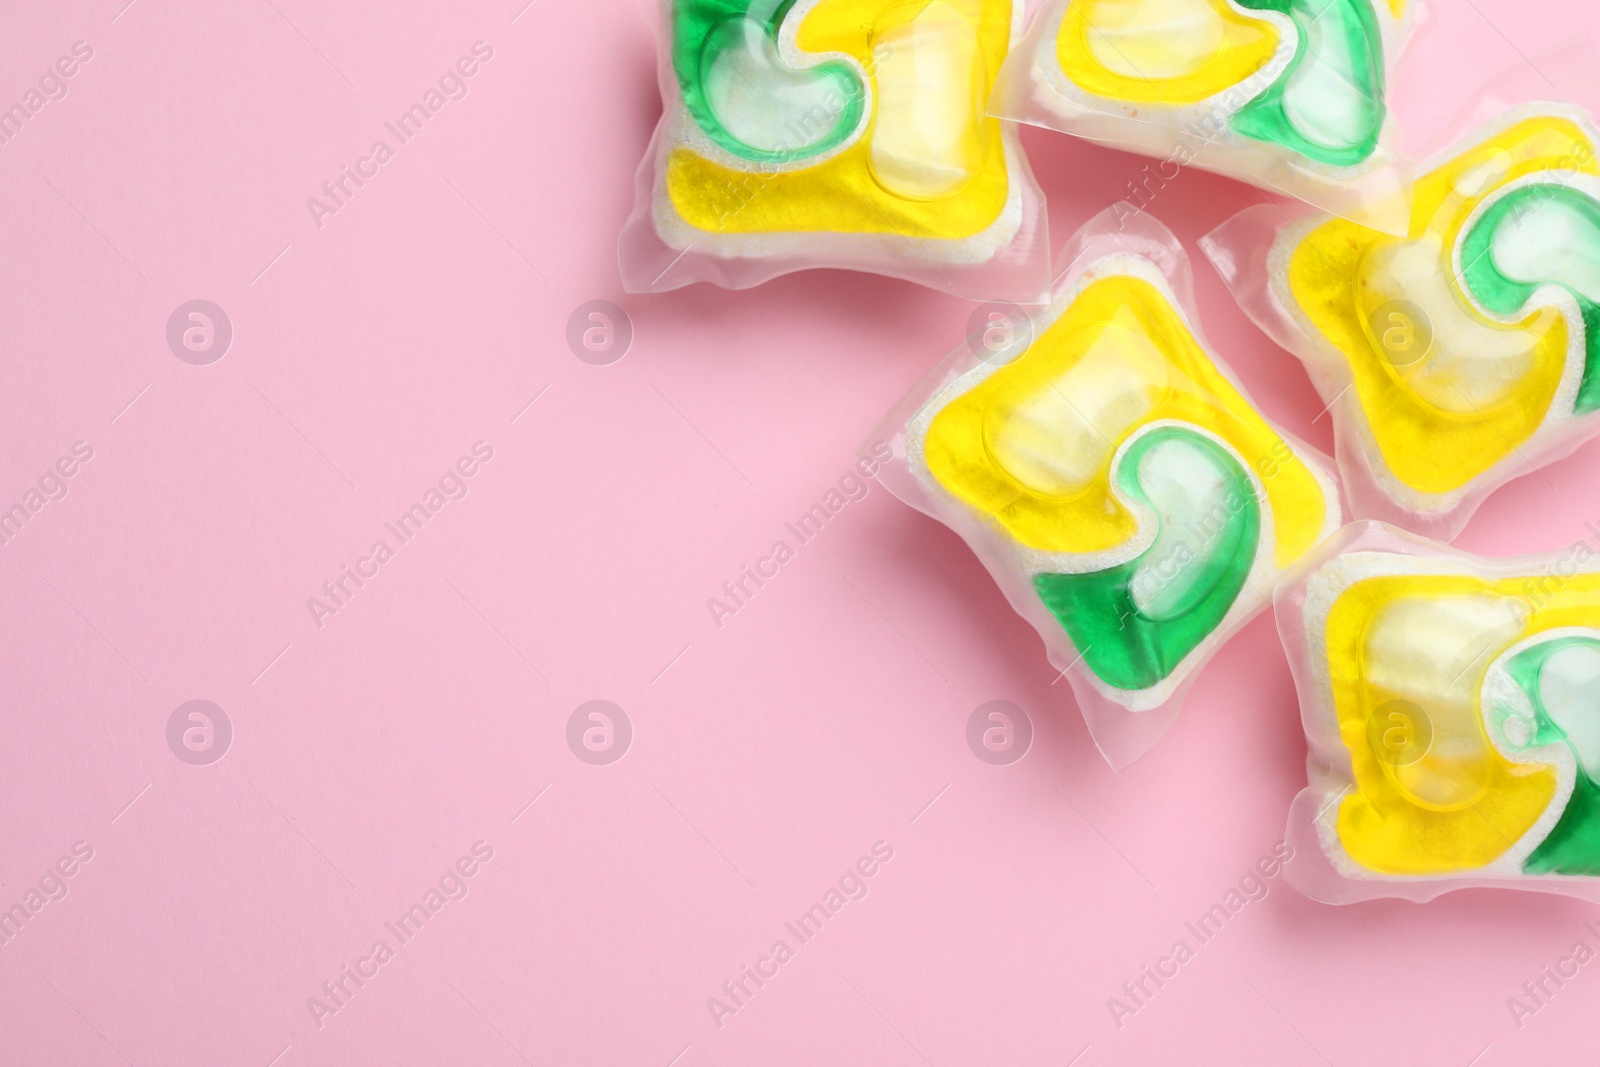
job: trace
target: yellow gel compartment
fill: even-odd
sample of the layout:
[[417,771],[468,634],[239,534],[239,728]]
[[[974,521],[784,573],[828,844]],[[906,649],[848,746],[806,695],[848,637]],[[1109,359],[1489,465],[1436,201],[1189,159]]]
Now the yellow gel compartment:
[[1263,484],[1273,513],[1277,566],[1289,566],[1318,541],[1327,517],[1323,491],[1312,472],[1215,367],[1167,297],[1149,281],[1126,275],[1110,275],[1090,283],[1024,353],[949,403],[931,421],[924,449],[930,471],[952,494],[994,518],[1018,543],[1044,551],[1074,553],[1100,552],[1127,542],[1137,529],[1135,518],[1113,494],[1110,467],[1116,448],[1140,427],[1158,420],[1177,420],[1208,430],[1232,447]]
[[[1288,282],[1295,302],[1350,365],[1356,396],[1384,462],[1402,484],[1425,493],[1447,493],[1461,488],[1526,442],[1546,418],[1565,369],[1569,337],[1565,321],[1556,309],[1544,306],[1513,325],[1489,318],[1468,298],[1454,272],[1453,257],[1465,223],[1487,196],[1525,175],[1554,169],[1599,174],[1592,143],[1579,126],[1561,117],[1541,116],[1521,121],[1417,180],[1409,236],[1396,238],[1342,219],[1330,220],[1306,235],[1290,256]],[[1419,358],[1403,361],[1390,356],[1382,340],[1390,319],[1381,311],[1394,300],[1419,306],[1429,318],[1432,347]]]
[[666,164],[666,191],[681,218],[698,229],[722,233],[817,232],[888,233],[910,238],[963,239],[984,231],[1001,216],[1010,190],[1000,122],[985,115],[986,102],[1009,48],[1013,7],[1005,0],[821,0],[800,22],[795,43],[806,53],[843,52],[859,61],[869,76],[869,114],[863,135],[825,162],[795,170],[729,168],[682,146],[672,151]]
[[1280,32],[1271,22],[1240,13],[1226,0],[1074,0],[1065,10],[1057,40],[1057,58],[1064,73],[1083,90],[1108,98],[1149,103],[1190,104],[1205,100],[1249,78],[1271,61],[1280,43]]
[[[1337,814],[1337,837],[1352,860],[1376,872],[1394,875],[1427,875],[1478,868],[1499,858],[1536,823],[1554,800],[1559,781],[1554,766],[1512,763],[1495,750],[1486,731],[1478,695],[1489,667],[1507,648],[1538,633],[1564,627],[1591,626],[1600,608],[1600,575],[1586,574],[1555,580],[1539,576],[1490,581],[1468,575],[1410,575],[1361,579],[1342,592],[1329,611],[1326,636],[1331,688],[1341,739],[1350,752],[1354,783]],[[1370,720],[1398,700],[1414,704],[1428,716],[1432,737],[1426,755],[1402,766],[1376,753],[1374,739],[1382,734]],[[1406,649],[1406,634],[1445,626],[1448,615],[1478,619],[1481,624],[1461,650],[1461,663],[1431,663]],[[1436,698],[1418,697],[1432,688]]]

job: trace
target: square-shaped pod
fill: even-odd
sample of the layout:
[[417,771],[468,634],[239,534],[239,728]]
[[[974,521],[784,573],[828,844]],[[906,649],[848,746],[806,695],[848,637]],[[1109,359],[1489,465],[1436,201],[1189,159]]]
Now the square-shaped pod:
[[[1381,229],[1402,233],[1407,219],[1412,166],[1399,150],[1399,134],[1388,99],[1393,73],[1420,14],[1420,0],[1046,0],[1003,70],[990,113],[1159,158],[1156,179],[1164,183],[1190,164],[1271,189]],[[1129,182],[1136,196],[1142,196],[1142,182]]]
[[739,289],[806,268],[835,267],[891,275],[975,299],[1036,300],[1048,288],[1049,250],[1043,200],[1012,125],[985,114],[993,83],[1022,25],[1022,5],[1011,0],[662,0],[658,77],[665,110],[637,175],[635,206],[618,245],[624,287],[631,292],[668,291],[700,280]]
[[1510,559],[1481,558],[1373,521],[1346,526],[1281,582],[1274,598],[1279,631],[1294,674],[1308,746],[1308,785],[1292,802],[1286,837],[1297,853],[1285,876],[1306,895],[1335,904],[1386,896],[1426,901],[1448,890],[1479,886],[1527,889],[1600,899],[1600,671],[1600,546],[1584,540],[1556,553]]
[[1045,643],[1050,662],[1069,679],[1096,743],[1118,769],[1144,753],[1171,727],[1186,688],[1209,657],[1266,604],[1273,581],[1341,523],[1336,486],[1321,455],[1274,426],[1259,412],[1198,331],[1187,256],[1173,235],[1152,218],[1107,209],[1074,237],[1055,298],[1042,310],[1000,312],[947,358],[888,414],[872,440],[890,442],[894,455],[877,476],[895,495],[959,532]]
[[1568,104],[1532,101],[1502,111],[1431,162],[1417,183],[1410,229],[1400,237],[1321,213],[1293,219],[1268,206],[1244,211],[1200,242],[1244,308],[1264,331],[1301,359],[1333,414],[1339,469],[1353,512],[1447,541],[1453,539],[1492,490],[1567,454],[1600,431],[1600,134],[1584,110]]

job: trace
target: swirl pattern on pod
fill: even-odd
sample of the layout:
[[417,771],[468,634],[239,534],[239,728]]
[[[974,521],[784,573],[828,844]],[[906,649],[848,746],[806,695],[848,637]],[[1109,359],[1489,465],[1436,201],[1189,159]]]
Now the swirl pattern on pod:
[[1337,741],[1312,739],[1315,751],[1336,743],[1348,753],[1350,781],[1338,803],[1325,806],[1320,829],[1337,867],[1350,877],[1392,877],[1600,875],[1600,576],[1571,566],[1508,577],[1474,573],[1470,563],[1379,552],[1350,552],[1323,565],[1307,584],[1302,639],[1327,654],[1317,685],[1327,688],[1337,726]]
[[[1159,107],[1198,105],[1229,110],[1229,127],[1243,137],[1280,146],[1318,164],[1341,168],[1366,162],[1377,148],[1387,113],[1383,33],[1372,0],[1071,0],[1064,10],[1056,41],[1056,60],[1067,79],[1083,91],[1108,100]],[[1397,18],[1403,3],[1390,8]]]
[[1015,231],[1013,177],[1000,123],[985,114],[986,100],[1010,45],[1015,12],[1009,0],[675,0],[673,16],[673,63],[686,115],[667,158],[664,195],[683,222],[714,239],[753,234],[828,232],[892,235],[897,238],[957,241],[972,238],[998,225]]
[[988,529],[1039,607],[1057,622],[1100,689],[1132,711],[1155,706],[1258,606],[1273,580],[1339,523],[1338,497],[1328,476],[1266,421],[1204,350],[1153,263],[1135,255],[1115,254],[1095,262],[1041,319],[1045,324],[1025,350],[1004,364],[981,363],[942,388],[908,424],[911,464],[932,489],[955,500]]
[[[785,160],[818,154],[842,143],[859,124],[865,96],[856,68],[836,60],[799,68],[786,64],[778,52],[778,31],[795,0],[753,5],[744,0],[694,0],[678,5],[674,26],[673,55],[684,101],[700,128],[719,145],[744,160]],[[829,115],[827,103],[840,101]],[[806,121],[815,114],[823,121]]]
[[1269,266],[1278,300],[1348,368],[1357,410],[1358,445],[1382,490],[1401,506],[1418,513],[1447,510],[1500,465],[1513,463],[1530,442],[1558,437],[1578,417],[1600,408],[1600,167],[1596,163],[1596,133],[1584,118],[1548,105],[1503,118],[1417,182],[1409,234],[1393,237],[1342,219],[1322,216],[1301,230],[1285,229]]

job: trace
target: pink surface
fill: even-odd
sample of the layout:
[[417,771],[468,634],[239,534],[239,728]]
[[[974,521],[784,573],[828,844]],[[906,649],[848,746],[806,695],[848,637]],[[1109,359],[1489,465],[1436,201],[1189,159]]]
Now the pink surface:
[[[736,295],[708,289],[622,300],[613,247],[658,105],[643,5],[633,0],[355,4],[29,1],[0,12],[0,99],[19,99],[81,39],[94,54],[1,150],[5,387],[0,398],[0,505],[43,503],[0,550],[5,744],[0,756],[0,905],[42,903],[0,950],[0,1062],[7,1064],[1077,1064],[1174,1062],[1479,1064],[1545,1062],[1592,1044],[1600,974],[1585,966],[1518,1027],[1506,1002],[1600,930],[1592,905],[1502,892],[1336,909],[1302,900],[1277,877],[1204,945],[1186,929],[1273,851],[1305,772],[1289,672],[1265,617],[1207,668],[1170,737],[1121,776],[1104,766],[1033,635],[954,536],[874,488],[842,511],[719,629],[706,604],[847,473],[862,433],[961,333],[973,305],[886,280],[820,272]],[[1477,79],[1600,21],[1577,0],[1477,0],[1445,7],[1397,92],[1416,142],[1444,126]],[[1494,496],[1459,543],[1476,552],[1551,550],[1600,521],[1600,444]],[[1253,330],[1201,264],[1205,327],[1273,417],[1327,449],[1328,423],[1298,365]],[[1032,130],[1024,138],[1049,197],[1056,242],[1120,195],[1144,161]],[[318,227],[306,206],[481,39],[493,51],[449,102]],[[1153,206],[1190,243],[1255,196],[1222,178],[1186,172]],[[579,361],[565,342],[569,315],[589,300],[620,301],[635,327],[631,351],[609,366]],[[1032,748],[1009,766],[980,762],[966,742],[970,714],[989,700],[1015,701],[1032,717]],[[224,308],[234,335],[220,361],[192,366],[167,346],[168,317],[195,298]],[[214,701],[233,727],[224,758],[197,766],[168,748],[168,719],[188,700]],[[632,733],[623,759],[597,766],[568,746],[568,718],[595,698],[623,708]],[[1137,1013],[1115,1020],[1107,1001],[1185,939],[1195,952]],[[335,612],[315,619],[306,602],[350,565],[370,575]],[[386,528],[441,484],[440,509],[404,543]],[[804,940],[787,927],[838,886],[843,907]],[[437,901],[438,910],[403,942],[386,924]]]

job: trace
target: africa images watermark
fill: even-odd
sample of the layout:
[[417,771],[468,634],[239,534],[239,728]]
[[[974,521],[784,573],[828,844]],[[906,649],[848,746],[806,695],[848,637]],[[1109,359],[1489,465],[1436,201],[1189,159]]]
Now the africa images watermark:
[[1010,700],[994,699],[980,705],[969,715],[965,731],[968,748],[980,761],[995,766],[1005,766],[1015,763],[1024,757],[1031,747],[1034,735],[1034,729],[1031,718],[1024,708]]
[[1222,897],[1196,919],[1183,924],[1188,936],[1177,939],[1168,951],[1152,964],[1143,964],[1136,977],[1123,983],[1121,996],[1108,997],[1106,1005],[1118,1030],[1122,1029],[1127,1018],[1137,1014],[1149,1005],[1166,982],[1176,978],[1182,967],[1196,957],[1198,949],[1216,938],[1228,922],[1249,904],[1263,901],[1270,894],[1271,882],[1294,857],[1294,849],[1285,841],[1280,841],[1256,861]]
[[319,1030],[323,1028],[327,1019],[344,1009],[362,988],[381,973],[381,968],[394,959],[400,949],[418,936],[426,925],[450,903],[462,900],[470,893],[470,881],[495,855],[493,847],[481,839],[472,844],[469,854],[462,855],[427,888],[419,900],[383,926],[389,936],[376,939],[367,953],[356,960],[354,965],[342,964],[337,974],[322,983],[320,995],[306,998],[306,1007]]
[[1593,520],[1584,522],[1584,527],[1591,537],[1581,538],[1561,551],[1556,557],[1545,564],[1538,575],[1528,577],[1523,580],[1523,592],[1536,610],[1542,608],[1551,599],[1560,594],[1567,584],[1583,573],[1587,573],[1589,564],[1600,554],[1600,529]]
[[9,506],[0,505],[0,545],[9,544],[35,515],[39,514],[49,503],[64,499],[69,493],[69,481],[94,457],[94,450],[85,440],[79,440],[72,445],[69,454],[64,454],[42,473],[34,486],[26,490],[17,502]]
[[1207,558],[1220,538],[1237,527],[1236,520],[1252,498],[1263,512],[1270,507],[1266,484],[1296,457],[1290,446],[1279,437],[1264,455],[1257,458],[1254,467],[1263,485],[1255,494],[1241,492],[1231,486],[1215,503],[1176,530],[1164,529],[1161,553],[1146,560],[1133,577],[1131,590],[1135,603],[1150,603],[1162,589],[1185,573],[1190,564]]
[[894,849],[884,839],[872,843],[870,854],[860,856],[815,903],[793,920],[784,923],[784,929],[795,942],[792,946],[787,938],[776,939],[766,953],[758,957],[749,965],[741,964],[738,975],[722,984],[721,995],[707,998],[706,1005],[712,1021],[718,1030],[723,1028],[726,1019],[742,1010],[769,981],[777,977],[783,965],[795,958],[797,948],[813,939],[832,918],[841,912],[848,903],[864,899],[869,893],[869,883],[894,856]]
[[865,99],[867,83],[875,78],[878,68],[894,55],[894,47],[886,43],[878,43],[863,66],[867,77],[845,94],[830,88],[822,99],[803,114],[784,123],[785,129],[799,148],[790,147],[789,142],[781,142],[768,152],[775,159],[754,162],[754,170],[739,171],[739,177],[726,179],[724,187],[729,203],[718,212],[716,223],[718,230],[726,229],[726,223],[752,203],[766,186],[783,173],[783,164],[795,161],[806,146],[815,142],[824,134],[835,127],[850,105]]
[[[1379,758],[1396,766],[1405,766],[1420,759],[1429,752],[1434,738],[1432,719],[1423,708],[1410,700],[1394,699],[1381,704],[1368,719],[1368,739]],[[1521,578],[1521,593],[1532,610],[1538,611],[1563,592],[1571,582],[1582,576],[1598,573],[1592,563],[1600,554],[1600,529],[1593,520],[1583,524],[1591,537],[1579,539],[1546,561],[1537,573]],[[1477,652],[1461,670],[1459,676],[1484,659],[1493,655],[1498,647],[1491,635],[1481,637]],[[1515,615],[1521,610],[1507,605],[1507,611]]]
[[345,608],[365,584],[378,576],[382,566],[394,558],[398,550],[420,534],[424,526],[450,502],[464,499],[470,491],[470,481],[495,455],[492,445],[481,439],[471,445],[470,454],[461,455],[422,495],[420,500],[383,527],[396,542],[392,547],[386,537],[375,540],[366,554],[356,559],[354,565],[342,564],[338,575],[322,583],[322,596],[307,597],[306,606],[317,629],[322,629],[326,618]]
[[892,457],[892,451],[885,441],[872,444],[870,456],[858,457],[853,469],[840,477],[836,486],[828,489],[820,500],[794,520],[783,524],[788,538],[778,538],[766,553],[750,564],[743,565],[735,577],[723,583],[721,596],[710,596],[705,602],[715,627],[720,630],[726,617],[734,615],[748,605],[758,591],[779,574],[783,565],[796,557],[797,549],[817,537],[829,521],[849,504],[865,498],[879,468]]
[[47,904],[65,899],[70,890],[69,881],[94,858],[93,846],[80,839],[71,846],[70,854],[64,854],[38,877],[34,886],[30,886],[23,894],[21,900],[0,912],[0,946],[9,945]]
[[64,99],[70,91],[68,82],[94,57],[94,48],[84,40],[77,40],[71,47],[70,53],[61,56],[37,78],[36,85],[29,88],[10,107],[0,107],[0,145],[8,144],[38,114],[50,103]]
[[1216,143],[1218,134],[1225,132],[1233,115],[1248,102],[1261,94],[1276,75],[1269,76],[1265,67],[1215,97],[1212,106],[1182,125],[1183,136],[1168,156],[1154,163],[1144,163],[1138,179],[1129,179],[1125,184],[1127,195],[1113,206],[1120,229],[1127,217],[1148,209],[1158,195],[1196,159],[1202,144]]
[[398,147],[403,146],[423,130],[427,123],[450,102],[464,99],[469,93],[469,81],[494,55],[494,49],[482,39],[471,44],[470,55],[460,56],[419,99],[392,121],[385,122],[384,127],[395,143],[393,147],[385,137],[375,140],[368,152],[349,165],[342,165],[338,176],[323,183],[321,197],[314,196],[307,199],[306,205],[314,226],[320,230],[326,216],[335,215],[351,201],[367,182],[377,177],[382,166],[394,158]]
[[[1523,1028],[1528,1017],[1535,1015],[1550,1003],[1556,995],[1566,984],[1579,976],[1581,968],[1596,956],[1596,952],[1586,939],[1579,939],[1568,953],[1552,963],[1541,966],[1538,978],[1523,981],[1520,995],[1507,998],[1506,1005],[1512,1021],[1519,1030]],[[1600,943],[1600,930],[1592,919],[1585,921],[1583,929]]]
[[192,766],[207,766],[220,760],[230,748],[234,733],[231,719],[223,709],[214,702],[203,699],[193,699],[180,704],[170,715],[164,732],[169,749],[179,760]]

